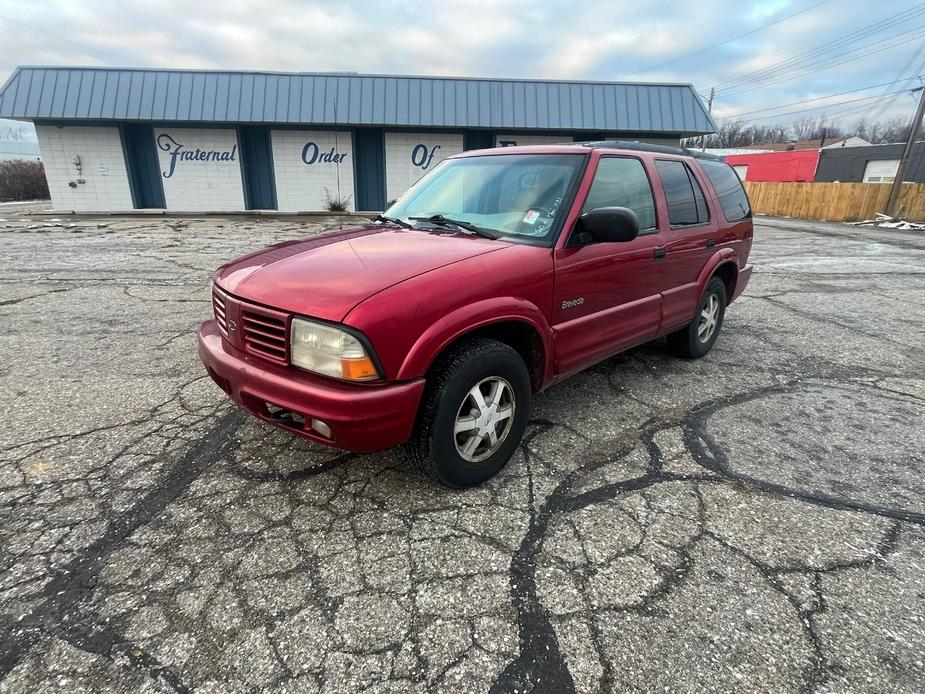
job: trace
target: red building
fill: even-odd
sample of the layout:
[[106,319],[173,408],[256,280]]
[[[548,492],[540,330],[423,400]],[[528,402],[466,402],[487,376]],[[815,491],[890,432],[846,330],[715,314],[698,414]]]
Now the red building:
[[736,169],[741,179],[747,181],[808,182],[813,181],[820,155],[819,149],[805,149],[803,150],[781,151],[726,155],[725,160]]

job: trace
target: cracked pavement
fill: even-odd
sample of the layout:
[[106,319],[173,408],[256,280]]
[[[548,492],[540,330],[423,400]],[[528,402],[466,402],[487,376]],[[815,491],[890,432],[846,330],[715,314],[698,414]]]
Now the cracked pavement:
[[214,267],[249,250],[342,223],[342,218],[77,218],[8,220],[1,230],[0,332],[0,692],[108,691],[469,692],[725,691],[918,692],[925,690],[925,375],[922,347],[925,299],[925,236],[789,220],[756,219],[753,278],[744,296],[731,307],[714,352],[698,362],[676,361],[659,341],[606,361],[536,397],[526,438],[511,465],[482,488],[450,492],[416,475],[396,450],[362,457],[320,447],[269,427],[237,410],[205,375],[195,353],[195,328],[209,313],[208,282]]

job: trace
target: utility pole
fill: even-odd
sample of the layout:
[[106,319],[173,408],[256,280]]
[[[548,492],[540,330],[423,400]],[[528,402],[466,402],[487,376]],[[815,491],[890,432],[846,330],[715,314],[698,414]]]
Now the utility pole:
[[[708,101],[708,115],[712,115],[712,107],[714,99],[715,91],[715,87],[711,87],[710,93]],[[705,151],[705,141],[706,135],[701,135],[701,151]]]
[[895,212],[905,175],[921,125],[925,108],[925,87],[920,87],[915,90],[921,92],[918,105],[910,127],[909,135],[903,151],[893,183],[886,209],[886,214],[891,217],[895,217]]

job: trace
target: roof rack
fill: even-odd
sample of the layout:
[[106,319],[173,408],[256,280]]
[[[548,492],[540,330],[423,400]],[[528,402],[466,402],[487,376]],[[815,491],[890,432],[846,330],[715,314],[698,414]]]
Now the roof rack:
[[652,152],[657,153],[689,156],[700,159],[719,161],[724,161],[722,157],[681,147],[653,144],[634,141],[606,140],[602,141],[596,141],[577,143],[581,146],[592,148],[605,148]]

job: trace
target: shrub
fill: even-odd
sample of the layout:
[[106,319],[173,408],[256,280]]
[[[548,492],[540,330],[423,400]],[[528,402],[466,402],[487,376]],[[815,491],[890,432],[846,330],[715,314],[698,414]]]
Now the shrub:
[[351,196],[343,197],[345,198],[337,197],[332,197],[327,187],[325,189],[326,210],[333,212],[347,212]]
[[40,161],[16,160],[0,161],[0,201],[13,201],[46,199],[50,197],[43,165]]

